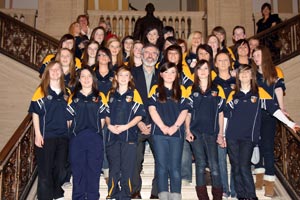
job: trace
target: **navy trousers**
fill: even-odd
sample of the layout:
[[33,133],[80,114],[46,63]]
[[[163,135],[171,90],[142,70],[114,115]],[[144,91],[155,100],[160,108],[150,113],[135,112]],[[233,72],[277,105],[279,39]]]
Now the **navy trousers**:
[[72,199],[75,200],[95,200],[100,198],[99,189],[99,183],[102,166],[103,160],[103,143],[102,136],[98,133],[94,132],[90,130],[84,130],[71,139],[70,144],[70,160],[73,178],[73,188]]

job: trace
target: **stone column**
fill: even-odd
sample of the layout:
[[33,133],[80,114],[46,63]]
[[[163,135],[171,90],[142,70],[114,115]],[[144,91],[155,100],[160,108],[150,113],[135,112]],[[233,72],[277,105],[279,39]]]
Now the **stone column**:
[[68,28],[71,23],[75,21],[78,15],[85,13],[86,7],[86,0],[63,0],[65,1],[57,0],[38,0],[38,8],[37,29],[38,29],[58,39],[63,35],[68,32]]
[[209,0],[207,2],[207,6],[208,34],[210,34],[212,29],[216,26],[222,26],[225,28],[227,36],[227,44],[228,46],[232,45],[232,32],[233,28],[237,25],[241,25],[245,27],[247,37],[253,36],[252,7],[252,0]]

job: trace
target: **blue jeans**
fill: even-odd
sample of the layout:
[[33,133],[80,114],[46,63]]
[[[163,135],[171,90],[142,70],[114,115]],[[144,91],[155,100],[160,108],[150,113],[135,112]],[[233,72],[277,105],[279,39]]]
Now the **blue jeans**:
[[[223,193],[226,193],[228,197],[230,196],[235,197],[236,195],[234,187],[234,181],[232,171],[231,169],[230,178],[230,187],[229,189],[228,179],[227,162],[227,148],[221,148],[219,145],[218,147],[218,163],[219,161],[220,174],[223,187]],[[232,167],[231,168],[232,170]]]
[[181,176],[183,180],[188,180],[186,181],[192,182],[192,152],[191,145],[188,141],[184,140],[183,149],[182,157],[181,172]]
[[235,188],[237,194],[237,198],[256,198],[255,187],[253,177],[251,171],[251,159],[254,146],[253,142],[252,141],[242,140],[233,140],[227,139],[227,145],[230,162],[232,167],[232,171],[234,176],[234,180]]
[[196,185],[198,186],[202,186],[206,185],[205,178],[205,169],[207,166],[207,161],[211,172],[212,184],[213,187],[218,188],[222,187],[220,172],[218,162],[218,148],[217,150],[218,145],[216,141],[217,139],[217,135],[210,135],[205,133],[201,133],[196,135],[197,136],[195,140],[191,143],[196,163]]
[[260,159],[259,163],[255,166],[256,169],[261,168],[265,168],[265,174],[270,176],[274,176],[275,174],[274,159],[274,142],[276,130],[276,118],[267,113],[263,112],[262,113],[262,118],[260,131],[261,135],[261,139],[259,143],[260,153]]
[[181,162],[183,147],[183,138],[166,136],[158,135],[153,135],[154,149],[155,157],[156,161],[155,170],[157,178],[158,193],[163,192],[168,192],[168,177],[170,177],[170,193],[181,193]]

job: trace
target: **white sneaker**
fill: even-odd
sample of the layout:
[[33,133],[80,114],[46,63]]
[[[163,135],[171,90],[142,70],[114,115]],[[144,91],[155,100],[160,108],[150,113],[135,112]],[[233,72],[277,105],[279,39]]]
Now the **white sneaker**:
[[193,184],[188,180],[182,179],[182,186],[191,186]]
[[[72,187],[72,183],[70,182],[66,182],[61,186],[63,190],[70,189]],[[60,198],[59,200],[61,200]]]

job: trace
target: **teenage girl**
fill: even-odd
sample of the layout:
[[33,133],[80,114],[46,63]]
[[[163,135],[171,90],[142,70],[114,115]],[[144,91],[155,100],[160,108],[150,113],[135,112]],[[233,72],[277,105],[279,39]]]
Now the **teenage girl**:
[[106,152],[109,163],[108,197],[107,198],[123,200],[130,200],[132,191],[131,186],[132,175],[135,168],[136,156],[136,151],[138,135],[136,124],[145,116],[145,110],[140,96],[134,85],[130,69],[125,66],[118,67],[118,69],[114,77],[112,87],[107,97],[109,109],[108,110],[106,120],[108,130],[106,142]]
[[142,42],[138,40],[135,40],[133,44],[133,48],[131,50],[128,63],[127,66],[129,66],[131,68],[142,66],[142,52],[143,46],[144,46]]
[[[62,36],[59,42],[59,43],[58,47],[57,52],[62,48],[68,48],[73,54],[74,56],[75,50],[75,42],[74,37],[70,34],[66,34]],[[39,70],[40,76],[41,78],[43,73],[45,69],[45,68],[49,63],[51,61],[55,60],[55,54],[51,53],[52,54],[48,54],[44,59],[42,63],[42,65]],[[75,64],[76,70],[80,69],[81,67],[81,63],[80,59],[76,57],[75,60]]]
[[[224,91],[225,95],[225,99],[227,99],[230,93],[235,87],[236,81],[235,77],[231,76],[230,72],[231,66],[231,58],[229,53],[221,52],[216,55],[215,62],[215,67],[217,74],[217,75],[213,81],[213,83],[220,86]],[[218,147],[218,154],[219,166],[221,175],[221,179],[223,187],[223,197],[227,199],[230,195],[233,199],[236,195],[234,188],[233,177],[231,172],[230,187],[229,189],[229,185],[228,182],[227,161],[227,149],[225,146],[224,148]],[[229,117],[228,115],[229,113],[224,110],[224,125],[226,128],[226,122]]]
[[[256,189],[261,189],[265,183],[265,196],[273,197],[274,193],[275,176],[274,157],[274,144],[276,129],[276,118],[269,113],[263,110],[262,113],[262,119],[260,132],[261,138],[259,145],[260,149],[260,162],[255,166],[256,180]],[[283,96],[285,91],[285,86],[282,73],[278,72],[272,61],[272,57],[270,52],[268,48],[263,46],[259,46],[253,50],[253,60],[257,67],[257,82],[259,86],[263,88],[269,93],[272,98],[278,105],[281,110],[286,114],[283,100]]]
[[246,64],[241,64],[237,71],[235,90],[231,92],[227,100],[227,107],[230,112],[230,117],[228,121],[226,132],[226,140],[230,162],[231,163],[234,179],[235,189],[237,194],[237,198],[257,200],[255,191],[255,187],[251,170],[251,159],[254,146],[258,144],[260,136],[261,119],[262,109],[266,110],[278,119],[294,130],[299,127],[299,126],[292,122],[286,117],[275,103],[271,96],[262,88],[257,86],[255,69]]
[[200,60],[196,65],[193,85],[186,89],[190,97],[192,108],[186,119],[186,138],[192,145],[192,149],[195,157],[196,165],[196,190],[198,199],[209,199],[206,187],[205,178],[205,169],[207,165],[207,161],[210,169],[212,180],[212,190],[213,198],[217,200],[221,200],[223,188],[222,187],[220,172],[218,162],[218,144],[223,147],[226,144],[224,143],[223,128],[224,118],[223,109],[225,105],[225,98],[223,89],[219,86],[214,85],[212,82],[210,64],[205,60]]
[[123,59],[121,43],[118,38],[112,37],[107,42],[106,46],[110,51],[112,56],[112,60],[111,60],[113,68],[113,71],[116,71],[118,67],[122,65],[123,63]]
[[114,73],[112,69],[113,68],[112,63],[112,57],[111,53],[109,49],[105,47],[100,47],[97,52],[97,57],[96,64],[94,70],[96,74],[97,81],[98,87],[100,92],[104,93],[104,94],[106,97],[108,93],[111,88],[112,84],[113,76],[114,78]]
[[99,182],[103,159],[103,150],[102,129],[104,122],[106,106],[105,105],[105,98],[103,94],[98,92],[96,78],[92,69],[84,67],[78,72],[78,80],[73,94],[69,99],[68,105],[67,109],[69,113],[69,120],[71,136],[70,143],[70,160],[73,178],[73,186],[72,199],[100,199],[99,188]]
[[104,28],[100,26],[99,26],[95,28],[94,28],[91,34],[91,36],[90,40],[92,40],[96,41],[99,45],[100,46],[105,46],[105,42],[106,32]]
[[81,28],[79,23],[77,22],[73,22],[69,27],[69,33],[74,36],[75,42],[75,57],[79,58],[81,59],[83,51],[84,51],[85,45],[89,40],[88,36],[84,35],[81,34]]
[[82,60],[82,66],[94,68],[96,63],[97,55],[97,53],[99,46],[98,42],[94,40],[90,40],[88,44],[87,42],[86,48],[84,50]]
[[33,124],[35,132],[35,153],[37,162],[38,174],[38,186],[37,193],[38,199],[63,199],[64,195],[64,192],[61,187],[66,177],[66,171],[65,167],[67,163],[68,155],[68,131],[66,113],[66,108],[67,106],[64,79],[62,68],[60,63],[56,61],[52,61],[47,66],[43,74],[41,84],[35,92],[32,99],[28,112],[32,113]]
[[123,60],[124,62],[128,62],[130,58],[130,53],[133,47],[133,45],[134,41],[132,36],[127,36],[123,38],[122,43],[122,48]]
[[213,59],[214,59],[216,55],[220,50],[220,42],[217,36],[213,35],[209,35],[208,37],[207,35],[207,44],[212,48],[213,52]]
[[[159,199],[164,200],[170,199],[175,200],[181,200],[181,163],[184,135],[183,124],[189,108],[188,101],[185,97],[186,96],[184,87],[179,85],[179,80],[178,71],[175,63],[166,62],[161,66],[159,79],[158,80],[158,85],[153,86],[150,92],[149,107],[149,113],[154,123],[152,126],[152,134],[154,145],[154,151],[156,162],[155,167],[156,167],[155,171],[157,176],[158,192]],[[169,176],[171,188],[169,194],[168,181]]]
[[55,59],[57,61],[61,64],[63,71],[65,86],[71,91],[73,91],[76,83],[76,71],[75,66],[73,53],[69,49],[65,48],[61,48],[57,53]]

